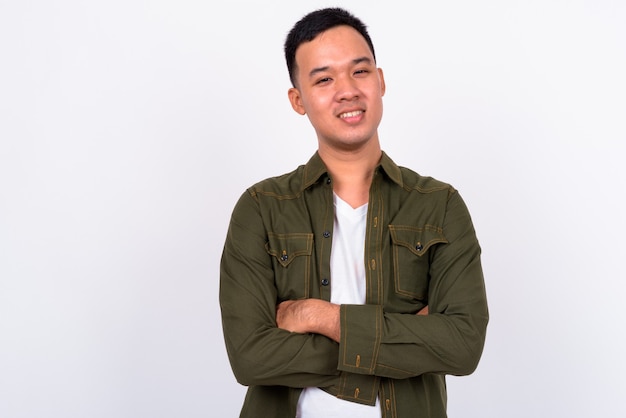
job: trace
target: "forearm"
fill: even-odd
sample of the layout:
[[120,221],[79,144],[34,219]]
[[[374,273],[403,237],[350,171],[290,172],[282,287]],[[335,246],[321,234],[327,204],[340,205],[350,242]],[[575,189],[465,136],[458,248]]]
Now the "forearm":
[[225,342],[233,371],[239,382],[245,385],[279,385],[296,387],[315,386],[329,386],[339,374],[337,367],[338,344],[321,335],[291,333],[277,327],[274,317],[275,307],[271,297],[264,295],[261,289],[243,289],[251,285],[242,286],[239,281],[224,274],[220,292]]
[[341,322],[342,332],[340,348],[339,369],[350,372],[402,379],[428,373],[437,373],[463,375],[471,373],[475,368],[480,358],[484,342],[487,319],[486,315],[447,314],[430,312],[427,316],[395,313],[385,313],[382,306],[370,305],[345,305],[341,311]]

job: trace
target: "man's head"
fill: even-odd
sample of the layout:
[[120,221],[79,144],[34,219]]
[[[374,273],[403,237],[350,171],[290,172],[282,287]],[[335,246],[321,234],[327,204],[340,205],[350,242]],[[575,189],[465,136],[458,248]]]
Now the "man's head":
[[385,84],[382,70],[377,66],[371,41],[362,22],[341,9],[325,9],[309,14],[297,23],[289,35],[286,44],[286,52],[293,84],[287,93],[292,107],[298,114],[307,115],[317,134],[320,152],[331,150],[351,151],[371,149],[376,153],[379,147],[377,129],[382,117],[382,98],[385,92]]
[[340,8],[326,8],[309,13],[296,23],[287,36],[284,47],[285,56],[291,83],[295,87],[297,83],[297,72],[296,51],[301,44],[306,42],[310,42],[321,33],[335,27],[343,25],[351,27],[361,34],[367,43],[371,52],[373,57],[375,58],[374,46],[367,30],[366,26],[362,21],[345,10]]

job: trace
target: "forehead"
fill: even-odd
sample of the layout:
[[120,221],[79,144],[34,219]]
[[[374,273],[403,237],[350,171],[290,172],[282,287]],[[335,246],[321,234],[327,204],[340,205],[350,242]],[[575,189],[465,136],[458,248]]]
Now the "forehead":
[[321,33],[315,37],[312,41],[301,44],[296,51],[296,63],[301,70],[306,70],[312,67],[337,65],[342,62],[351,62],[358,57],[367,57],[374,61],[373,55],[364,37],[356,30],[349,26],[337,26]]

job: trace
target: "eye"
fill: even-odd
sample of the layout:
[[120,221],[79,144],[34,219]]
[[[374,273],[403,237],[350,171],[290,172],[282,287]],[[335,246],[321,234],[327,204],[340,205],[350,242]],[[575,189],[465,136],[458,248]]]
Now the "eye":
[[315,84],[318,85],[327,83],[331,81],[331,78],[329,77],[325,77],[316,81]]
[[364,75],[369,73],[369,70],[365,69],[359,69],[354,72],[354,75]]

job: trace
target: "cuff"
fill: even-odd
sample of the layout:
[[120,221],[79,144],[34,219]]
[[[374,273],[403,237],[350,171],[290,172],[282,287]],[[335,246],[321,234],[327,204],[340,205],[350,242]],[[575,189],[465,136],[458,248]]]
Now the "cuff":
[[371,376],[342,372],[338,385],[321,389],[334,396],[340,399],[352,402],[371,406],[375,405],[379,390],[380,378],[376,376]]
[[382,334],[383,316],[382,305],[341,305],[340,312],[341,338],[340,338],[338,370],[368,375],[374,375],[376,367]]

